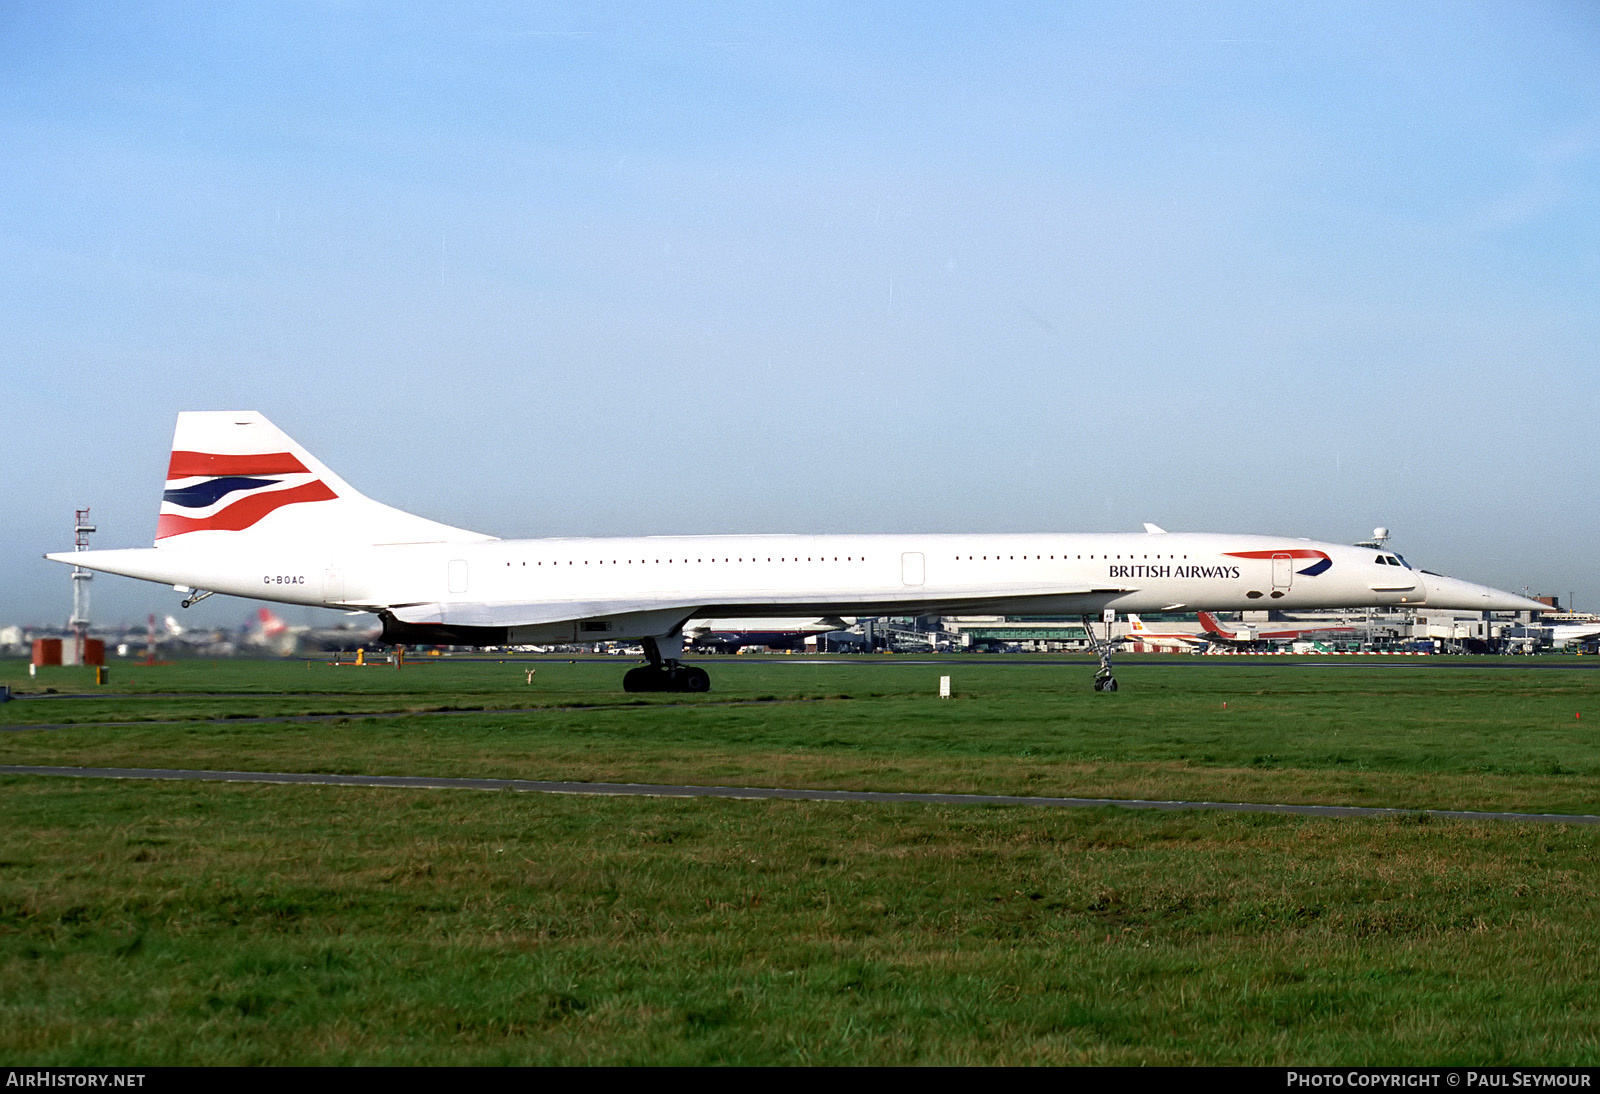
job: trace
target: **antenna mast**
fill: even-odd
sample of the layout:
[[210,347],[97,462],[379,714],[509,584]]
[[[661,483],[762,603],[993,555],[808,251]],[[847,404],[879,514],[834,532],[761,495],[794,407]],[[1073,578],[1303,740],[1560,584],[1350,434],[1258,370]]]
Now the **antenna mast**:
[[[89,625],[90,583],[94,575],[80,566],[74,566],[72,574],[73,588],[73,608],[69,626],[73,632],[77,655],[76,664],[83,664]],[[75,510],[75,552],[86,551],[89,546],[88,536],[96,531],[96,527],[88,522],[90,508]]]

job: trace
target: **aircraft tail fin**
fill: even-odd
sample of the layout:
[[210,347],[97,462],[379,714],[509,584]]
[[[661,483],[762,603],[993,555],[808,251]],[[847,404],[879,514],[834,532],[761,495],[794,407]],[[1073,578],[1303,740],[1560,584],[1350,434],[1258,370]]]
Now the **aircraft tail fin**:
[[276,638],[288,630],[287,624],[273,612],[266,608],[260,608],[257,613],[262,632],[267,638]]
[[1225,637],[1231,637],[1232,633],[1222,628],[1215,616],[1211,612],[1198,612],[1198,617],[1204,631],[1209,634]]
[[1138,615],[1130,612],[1127,616],[1130,627],[1130,632],[1134,635],[1143,635],[1147,633],[1147,629]]
[[352,544],[478,540],[493,538],[418,517],[365,497],[256,411],[235,412],[184,412],[179,414],[157,528],[157,548],[206,540],[212,544],[278,541],[301,544],[308,538]]

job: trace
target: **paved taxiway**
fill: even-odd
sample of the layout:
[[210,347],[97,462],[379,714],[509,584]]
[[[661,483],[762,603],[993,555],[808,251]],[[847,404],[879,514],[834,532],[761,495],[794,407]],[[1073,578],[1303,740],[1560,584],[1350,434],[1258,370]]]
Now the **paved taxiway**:
[[563,782],[529,780],[168,769],[78,767],[33,765],[0,765],[0,775],[41,776],[343,786],[410,789],[463,789],[587,795],[796,800],[882,804],[1005,805],[1058,808],[1094,808],[1107,807],[1172,811],[1194,810],[1284,814],[1337,818],[1410,817],[1424,816],[1464,820],[1600,825],[1600,816],[1277,804],[1075,798],[678,785]]
[[[0,726],[0,732],[54,731],[89,728],[127,728],[178,725],[304,724],[398,718],[423,718],[518,714],[543,714],[567,712],[634,711],[680,706],[708,706],[728,707],[752,705],[765,706],[828,701],[821,698],[794,698],[788,699],[715,700],[709,702],[661,702],[645,705],[634,702],[620,702],[612,704],[553,705],[537,707],[464,707],[441,710],[398,709],[322,714],[273,715],[195,719],[151,719],[136,721],[85,721],[54,723],[22,723]],[[117,698],[145,698],[136,696],[110,696]],[[103,698],[90,694],[78,698]],[[259,699],[259,694],[245,696]]]

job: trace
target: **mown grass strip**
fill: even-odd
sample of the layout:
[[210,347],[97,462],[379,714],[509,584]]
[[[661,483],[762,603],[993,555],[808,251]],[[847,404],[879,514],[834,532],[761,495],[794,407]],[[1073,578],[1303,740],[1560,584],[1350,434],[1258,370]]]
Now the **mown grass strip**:
[[[1595,894],[1600,833],[1587,826],[1450,821],[1435,816],[1333,821],[1294,816],[678,799],[0,778],[0,1051],[24,1063],[1595,1063],[1600,1051]],[[955,670],[956,700],[934,698],[941,666],[805,666],[729,659],[716,665],[717,699],[808,698],[819,702],[576,708],[619,701],[616,662],[539,665],[436,664],[417,674],[266,664],[191,665],[135,684],[186,698],[71,701],[95,720],[162,712],[174,724],[0,735],[5,763],[237,769],[1071,796],[1599,812],[1600,740],[1591,734],[1600,680],[1594,673],[1384,667],[1306,673],[1288,662],[1223,668],[1129,667],[1118,695],[1091,694],[1081,665],[971,665]],[[357,697],[376,706],[537,706],[530,713],[351,717]],[[241,724],[227,715],[330,714],[316,724]],[[0,721],[21,721],[26,702],[0,705]]]
[[1203,801],[1071,798],[1031,796],[834,790],[803,788],[484,779],[291,772],[221,771],[189,769],[67,767],[0,765],[0,775],[164,780],[413,789],[482,790],[586,795],[812,801],[972,806],[997,805],[1043,808],[1117,808],[1141,810],[1270,813],[1331,818],[1405,818],[1421,816],[1487,822],[1600,824],[1600,815],[1584,815],[1434,810],[1421,811],[1390,808]]
[[609,799],[306,787],[68,782],[4,779],[6,826],[0,832],[0,1050],[13,1062],[76,1064],[746,1063],[1593,1064],[1600,1055],[1600,1005],[1592,990],[1600,936],[1589,902],[1600,832],[1576,827],[1472,824],[1425,818],[1331,822],[1297,817],[661,799]]

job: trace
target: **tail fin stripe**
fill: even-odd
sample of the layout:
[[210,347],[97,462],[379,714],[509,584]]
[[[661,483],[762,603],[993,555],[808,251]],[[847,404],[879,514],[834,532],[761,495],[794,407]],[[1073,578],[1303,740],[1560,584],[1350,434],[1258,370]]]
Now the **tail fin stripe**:
[[200,509],[209,507],[230,493],[241,490],[249,490],[276,484],[281,480],[274,479],[239,477],[228,477],[216,478],[177,489],[171,489],[164,492],[163,501],[188,509]]
[[207,530],[241,531],[252,526],[273,511],[290,504],[338,499],[338,495],[319,479],[292,488],[249,495],[208,517],[196,518],[164,513],[158,517],[157,540],[196,531]]
[[176,450],[172,452],[167,476],[169,480],[198,476],[237,475],[258,475],[308,472],[308,468],[292,453],[220,454]]

